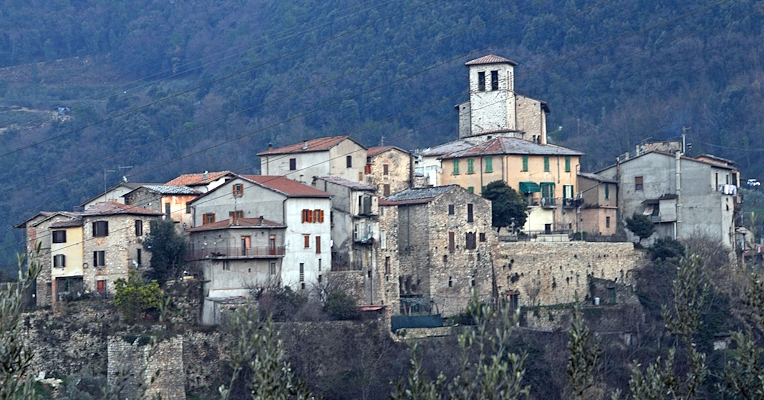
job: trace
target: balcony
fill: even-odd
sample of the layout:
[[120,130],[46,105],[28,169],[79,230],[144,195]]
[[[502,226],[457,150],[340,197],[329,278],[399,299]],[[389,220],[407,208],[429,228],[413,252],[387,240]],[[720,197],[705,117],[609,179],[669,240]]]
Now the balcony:
[[234,247],[218,247],[210,249],[192,250],[187,253],[187,260],[216,259],[236,259],[259,258],[274,258],[283,257],[285,253],[285,246],[279,246],[274,247],[264,246],[255,246],[250,248]]
[[542,197],[541,200],[541,206],[544,208],[556,208],[556,202],[554,197]]

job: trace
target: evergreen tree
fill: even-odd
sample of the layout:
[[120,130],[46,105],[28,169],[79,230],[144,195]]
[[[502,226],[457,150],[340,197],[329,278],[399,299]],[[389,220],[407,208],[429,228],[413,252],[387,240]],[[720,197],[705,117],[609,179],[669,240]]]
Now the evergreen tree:
[[503,227],[513,226],[515,230],[523,227],[527,218],[527,204],[524,198],[515,190],[508,185],[503,181],[495,181],[488,184],[482,192],[482,196],[487,199],[492,201],[492,226],[497,227],[497,232]]
[[150,232],[146,238],[143,245],[144,249],[151,253],[151,269],[148,275],[149,280],[156,280],[161,286],[169,279],[175,279],[179,277],[183,270],[188,246],[186,239],[175,230],[175,223],[169,219],[164,220],[158,219],[150,221]]

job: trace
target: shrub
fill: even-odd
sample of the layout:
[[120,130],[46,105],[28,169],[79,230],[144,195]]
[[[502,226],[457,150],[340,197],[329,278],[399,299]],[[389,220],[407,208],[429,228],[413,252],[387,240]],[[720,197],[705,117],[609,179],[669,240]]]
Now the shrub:
[[347,320],[356,318],[358,315],[357,303],[353,297],[341,291],[335,291],[328,296],[325,306],[324,305],[325,310],[333,320]]
[[677,240],[670,238],[660,238],[654,241],[654,245],[648,249],[652,260],[664,260],[670,258],[682,258],[685,254],[685,246]]
[[649,237],[655,232],[655,227],[649,216],[644,215],[640,214],[634,213],[632,217],[626,219],[627,228],[636,236],[641,240]]
[[120,278],[115,281],[115,291],[114,304],[120,311],[125,322],[130,323],[134,322],[145,312],[151,310],[157,310],[162,304],[164,295],[156,280],[147,283],[139,277],[135,271],[131,271],[127,280]]

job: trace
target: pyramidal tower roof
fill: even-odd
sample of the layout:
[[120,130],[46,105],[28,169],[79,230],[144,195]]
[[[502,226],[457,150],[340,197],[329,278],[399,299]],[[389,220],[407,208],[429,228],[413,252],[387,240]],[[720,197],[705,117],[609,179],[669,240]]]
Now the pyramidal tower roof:
[[491,54],[469,61],[464,65],[468,66],[486,64],[508,63],[514,66],[518,66],[518,63],[502,57]]

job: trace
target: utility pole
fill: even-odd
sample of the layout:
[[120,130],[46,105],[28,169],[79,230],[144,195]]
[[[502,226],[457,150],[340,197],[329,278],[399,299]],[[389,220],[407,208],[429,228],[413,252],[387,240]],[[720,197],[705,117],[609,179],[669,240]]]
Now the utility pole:
[[691,129],[691,127],[687,127],[683,126],[682,129],[682,153],[685,154],[687,153],[686,136],[685,132]]
[[104,200],[109,200],[106,198],[107,184],[107,179],[106,177],[107,173],[115,172],[115,170],[111,169],[104,169],[103,175],[104,179]]

